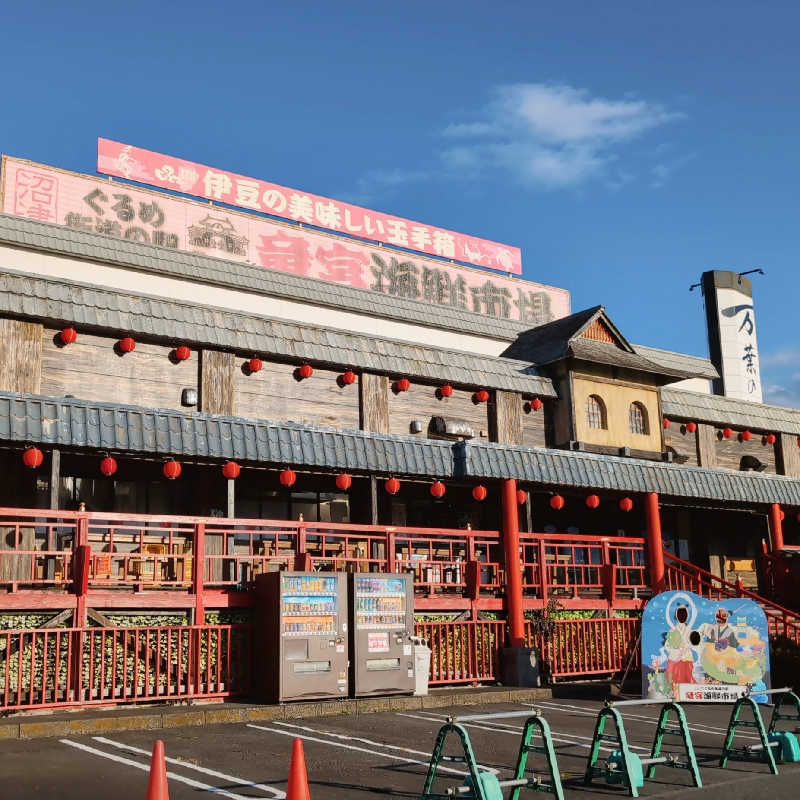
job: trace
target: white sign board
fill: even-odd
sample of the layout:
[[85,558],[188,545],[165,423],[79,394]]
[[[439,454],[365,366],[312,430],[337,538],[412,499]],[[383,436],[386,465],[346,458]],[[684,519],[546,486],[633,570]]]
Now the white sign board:
[[725,396],[762,403],[762,391],[753,301],[750,295],[735,289],[717,287],[717,321],[720,338],[721,360],[721,370]]

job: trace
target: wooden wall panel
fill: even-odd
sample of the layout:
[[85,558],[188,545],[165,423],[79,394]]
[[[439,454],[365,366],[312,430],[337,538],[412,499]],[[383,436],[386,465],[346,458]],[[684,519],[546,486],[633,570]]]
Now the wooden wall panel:
[[523,411],[521,419],[522,433],[522,443],[524,446],[537,447],[547,447],[547,442],[546,425],[548,413],[552,413],[552,405],[547,405],[543,408],[536,411],[532,409],[527,413],[524,409],[525,407],[523,403]]
[[42,339],[43,325],[8,319],[0,319],[0,391],[40,394],[41,389]]
[[187,361],[173,363],[169,357],[173,347],[139,342],[133,352],[119,356],[115,350],[116,338],[102,337],[79,332],[77,342],[61,348],[55,344],[56,331],[44,328],[41,394],[57,397],[69,395],[82,399],[163,408],[181,409],[181,392],[183,388],[197,388],[198,355],[195,351]]
[[728,440],[717,436],[715,448],[716,452],[716,467],[724,469],[739,471],[742,456],[749,455],[753,456],[766,465],[765,472],[775,474],[776,468],[775,449],[773,445],[762,444],[762,435],[754,433],[749,441],[743,442],[738,441],[738,432],[734,432]]
[[249,376],[242,369],[243,361],[238,359],[232,372],[236,415],[278,421],[291,421],[302,424],[330,426],[340,428],[359,429],[359,390],[356,384],[340,387],[337,382],[340,372],[315,368],[312,377],[298,381],[295,377],[297,365],[264,361],[262,370]]
[[237,364],[233,353],[205,349],[201,352],[200,361],[201,362],[199,396],[199,410],[209,414],[247,416],[247,414],[237,411],[234,384]]
[[514,392],[496,390],[493,404],[489,408],[490,436],[491,440],[499,443],[519,445],[523,443],[523,426],[522,422],[523,408],[522,396]]
[[387,376],[368,373],[362,373],[359,378],[360,416],[360,426],[362,430],[383,433],[387,433],[390,427],[389,418],[389,380]]
[[698,465],[698,457],[697,432],[693,433],[688,432],[682,424],[673,421],[669,428],[664,430],[664,442],[665,448],[672,448],[678,457],[674,462],[694,466]]
[[389,395],[389,433],[401,435],[412,435],[410,428],[412,421],[419,420],[422,424],[422,432],[416,435],[427,437],[429,420],[434,416],[464,420],[473,428],[476,439],[481,438],[488,439],[489,430],[488,403],[472,403],[473,391],[454,389],[452,397],[437,399],[436,386],[411,383],[410,390],[396,394],[390,388]]
[[776,466],[778,474],[793,476],[800,476],[800,447],[798,447],[798,438],[795,434],[777,433],[776,450]]

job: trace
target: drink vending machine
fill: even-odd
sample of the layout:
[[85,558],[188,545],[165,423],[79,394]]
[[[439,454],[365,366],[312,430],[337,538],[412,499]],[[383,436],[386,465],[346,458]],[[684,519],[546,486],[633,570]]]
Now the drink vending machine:
[[265,635],[262,641],[265,664],[272,664],[266,693],[271,702],[348,696],[348,623],[346,575],[337,573],[290,572],[283,571],[258,575],[257,583]]
[[413,578],[411,574],[396,575],[364,574],[350,574],[350,600],[351,618],[350,635],[351,695],[356,696],[398,693],[413,693],[415,688],[414,660],[412,638],[414,631]]

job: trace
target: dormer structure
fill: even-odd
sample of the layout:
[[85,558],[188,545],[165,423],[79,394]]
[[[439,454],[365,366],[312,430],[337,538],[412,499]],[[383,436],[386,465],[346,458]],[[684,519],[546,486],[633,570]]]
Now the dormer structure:
[[501,355],[529,364],[540,374],[551,378],[560,399],[554,404],[550,436],[552,446],[610,454],[624,454],[642,458],[660,459],[664,450],[661,421],[662,417],[659,387],[696,376],[692,373],[656,363],[638,353],[609,318],[603,306],[596,306],[524,332]]

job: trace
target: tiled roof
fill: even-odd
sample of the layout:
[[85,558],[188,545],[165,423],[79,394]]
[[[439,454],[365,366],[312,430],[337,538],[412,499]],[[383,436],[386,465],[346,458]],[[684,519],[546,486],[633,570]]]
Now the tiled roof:
[[376,372],[535,394],[545,397],[555,397],[555,391],[550,380],[537,375],[524,364],[515,361],[381,338],[205,307],[163,298],[132,294],[85,284],[0,270],[0,313],[32,318],[53,324],[70,323],[97,329],[109,329],[174,341],[190,341],[196,344],[248,353],[256,353],[337,366],[347,366]]
[[440,305],[433,305],[330,282],[262,268],[257,266],[136,242],[116,237],[80,231],[55,224],[36,221],[0,213],[0,242],[126,267],[163,276],[189,280],[317,305],[344,309],[376,316],[499,339],[513,340],[525,324]]
[[755,403],[717,395],[709,395],[675,389],[662,389],[662,408],[665,415],[669,417],[711,423],[723,426],[729,425],[767,432],[780,432],[800,434],[800,410]]
[[427,439],[156,409],[0,392],[0,440],[68,448],[87,448],[182,458],[235,459],[240,461],[414,476],[492,479],[511,478],[534,484],[635,493],[656,492],[665,497],[757,504],[779,503],[791,506],[800,506],[800,480],[788,477],[702,468],[568,451],[474,442],[452,443]]
[[650,361],[674,370],[692,374],[697,377],[713,379],[718,378],[719,374],[716,368],[710,360],[706,358],[638,345],[633,345],[636,352]]

